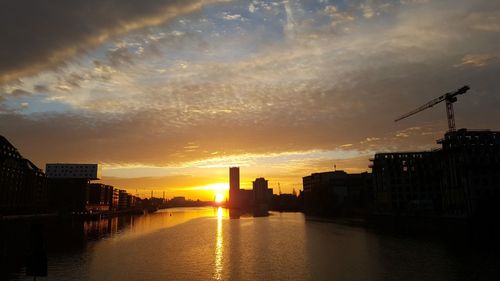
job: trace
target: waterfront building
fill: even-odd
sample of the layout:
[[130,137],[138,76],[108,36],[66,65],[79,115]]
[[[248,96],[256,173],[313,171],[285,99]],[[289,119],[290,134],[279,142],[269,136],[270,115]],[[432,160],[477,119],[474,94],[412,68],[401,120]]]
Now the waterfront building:
[[113,188],[112,193],[112,199],[110,203],[110,210],[114,211],[118,210],[119,202],[119,190],[117,188]]
[[55,163],[53,164],[46,164],[46,171],[47,177],[54,179],[68,179],[66,178],[77,179],[96,180],[100,179],[101,171],[101,167],[97,164],[82,164],[60,163]]
[[46,171],[48,183],[49,199],[51,207],[60,212],[86,212],[89,199],[89,187],[90,181],[99,179],[100,174],[98,164],[71,164],[57,163],[53,164],[49,163],[46,166]]
[[273,194],[270,209],[274,211],[293,211],[297,212],[302,210],[299,198],[295,193],[289,194],[282,193],[280,194]]
[[256,178],[252,183],[253,190],[255,203],[256,202],[263,202],[267,201],[269,196],[268,187],[268,182],[269,181],[264,178]]
[[87,187],[88,181],[85,179],[59,179],[47,178],[48,186],[50,207],[55,211],[64,213],[77,212],[82,212],[86,211],[87,198],[88,194],[87,191]]
[[440,213],[441,198],[440,179],[440,171],[439,152],[424,151],[418,152],[378,153],[374,156],[372,165],[374,196],[374,207],[373,211],[379,214],[422,215],[436,215]]
[[470,130],[463,129],[453,132],[449,132],[445,134],[444,138],[437,141],[441,146],[440,156],[442,165],[442,178],[441,182],[443,215],[451,217],[496,217],[500,210],[498,203],[500,199],[500,132],[496,132],[488,130]]
[[41,169],[40,169],[30,161],[24,158],[12,144],[4,137],[0,135],[0,214],[17,214],[38,212],[46,210],[48,205],[47,196],[47,184],[45,175]]
[[173,197],[170,201],[169,199],[169,205],[173,207],[178,206],[185,206],[186,204],[186,198],[183,196],[175,196],[177,197]]
[[88,190],[88,194],[86,208],[87,211],[109,211],[112,204],[113,187],[112,186],[99,183],[91,183],[87,185]]
[[239,209],[245,212],[253,210],[255,215],[267,214],[272,198],[273,190],[268,188],[268,181],[263,178],[257,178],[253,183],[253,189],[250,190],[246,189],[240,189],[240,180],[239,167],[229,167],[229,182],[230,188],[229,195],[229,206],[235,209]]
[[237,207],[239,204],[239,197],[238,199],[240,188],[240,182],[239,167],[230,167],[229,170],[229,203],[231,207]]
[[128,195],[130,195],[125,191],[127,190],[119,190],[118,208],[118,210],[126,210],[130,205],[129,199],[130,199]]
[[267,214],[269,209],[273,193],[273,190],[268,188],[268,181],[264,178],[257,178],[253,183],[253,188],[252,190],[253,196],[251,204],[253,205],[254,210],[254,214],[263,215]]
[[306,214],[321,215],[327,215],[346,214],[364,212],[367,208],[367,203],[370,197],[371,181],[371,174],[366,172],[355,174],[349,174],[344,171],[329,171],[331,172],[314,173],[303,178],[304,211]]
[[462,218],[487,217],[493,217],[500,211],[497,203],[500,198],[500,132],[494,132],[487,130],[473,130],[461,129],[457,131],[447,132],[443,139],[437,141],[441,148],[430,151],[390,153],[377,153],[372,160],[373,176],[374,210],[380,214],[440,216]]

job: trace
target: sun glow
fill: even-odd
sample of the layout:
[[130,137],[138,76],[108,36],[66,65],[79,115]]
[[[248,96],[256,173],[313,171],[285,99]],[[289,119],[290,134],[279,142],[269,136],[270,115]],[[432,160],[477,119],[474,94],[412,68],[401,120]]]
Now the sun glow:
[[212,197],[216,203],[222,203],[226,199],[228,190],[229,190],[229,184],[227,183],[215,183],[206,185],[202,186],[198,186],[191,189],[203,192],[208,195]]
[[221,193],[217,193],[216,195],[215,193],[215,202],[218,203],[222,203],[224,201],[225,197],[225,195]]
[[217,193],[222,193],[228,190],[229,190],[229,184],[227,183],[213,183],[215,184],[210,184],[202,186],[198,186],[191,189],[196,190],[211,190],[219,192]]

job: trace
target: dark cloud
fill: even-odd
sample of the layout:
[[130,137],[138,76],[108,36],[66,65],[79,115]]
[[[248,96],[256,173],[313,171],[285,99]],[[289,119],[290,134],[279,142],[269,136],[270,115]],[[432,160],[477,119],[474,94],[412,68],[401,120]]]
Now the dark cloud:
[[46,85],[40,84],[38,84],[33,87],[33,88],[34,91],[39,92],[48,92],[49,90],[49,89]]
[[33,93],[20,89],[16,89],[14,90],[9,94],[12,96],[17,97],[28,96],[32,94]]
[[199,8],[203,2],[198,0],[144,0],[140,1],[108,0],[81,0],[77,1],[51,0],[30,1],[26,0],[8,0],[0,2],[0,39],[2,43],[0,47],[0,82],[8,81],[28,74],[32,74],[47,67],[59,64],[65,59],[88,48],[100,43],[111,36],[150,25],[158,24],[181,14],[191,12]]

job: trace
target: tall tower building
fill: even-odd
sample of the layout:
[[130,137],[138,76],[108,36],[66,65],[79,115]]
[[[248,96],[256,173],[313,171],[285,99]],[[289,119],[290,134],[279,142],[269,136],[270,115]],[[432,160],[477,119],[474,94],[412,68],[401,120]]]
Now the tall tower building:
[[237,207],[238,205],[238,196],[240,189],[240,182],[239,167],[230,167],[229,170],[229,183],[230,187],[229,194],[229,202],[231,207]]
[[254,204],[257,204],[264,203],[268,204],[272,197],[272,189],[268,189],[268,182],[269,181],[264,178],[258,178],[253,182],[253,186]]

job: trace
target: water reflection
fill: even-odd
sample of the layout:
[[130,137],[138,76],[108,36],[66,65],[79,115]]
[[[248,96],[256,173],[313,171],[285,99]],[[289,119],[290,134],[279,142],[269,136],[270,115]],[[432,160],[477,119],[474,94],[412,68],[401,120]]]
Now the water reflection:
[[223,210],[220,206],[217,211],[217,228],[216,237],[215,258],[215,268],[214,279],[217,280],[222,280],[223,258],[223,241],[222,228]]
[[[496,247],[479,247],[467,239],[450,239],[455,233],[442,239],[438,236],[423,238],[343,223],[324,222],[305,219],[302,213],[273,213],[268,217],[243,216],[236,220],[229,219],[229,210],[220,208],[184,208],[170,209],[147,215],[135,217],[121,217],[91,222],[55,220],[44,225],[49,264],[47,280],[226,280],[367,280],[470,280],[469,276],[474,276],[474,280],[500,280],[500,257]],[[12,275],[5,276],[0,269],[0,280],[32,280],[19,263],[12,264],[26,252],[24,233],[28,233],[30,225],[19,222],[5,222],[0,233],[0,267],[8,265],[18,268]]]

